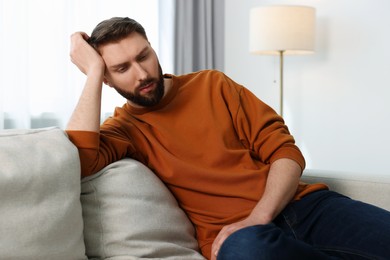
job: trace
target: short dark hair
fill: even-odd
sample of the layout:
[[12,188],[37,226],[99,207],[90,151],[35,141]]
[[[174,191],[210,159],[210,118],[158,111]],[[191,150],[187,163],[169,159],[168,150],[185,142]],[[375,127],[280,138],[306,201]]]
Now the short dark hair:
[[91,36],[88,40],[89,44],[93,46],[96,50],[100,46],[111,42],[115,42],[121,40],[125,38],[133,32],[137,32],[147,40],[147,36],[145,30],[142,25],[133,19],[126,17],[114,17],[103,21],[98,24],[92,32]]

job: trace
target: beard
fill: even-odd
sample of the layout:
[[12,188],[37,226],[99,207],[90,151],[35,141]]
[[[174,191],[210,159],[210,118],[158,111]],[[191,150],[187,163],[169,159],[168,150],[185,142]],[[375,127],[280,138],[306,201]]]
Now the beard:
[[[161,100],[164,94],[164,80],[162,70],[159,63],[159,74],[158,78],[153,78],[149,77],[141,82],[137,88],[133,92],[120,89],[114,86],[114,88],[121,96],[135,104],[145,107],[151,107],[157,105]],[[156,83],[156,88],[146,95],[140,95],[140,89],[145,86],[152,83]]]

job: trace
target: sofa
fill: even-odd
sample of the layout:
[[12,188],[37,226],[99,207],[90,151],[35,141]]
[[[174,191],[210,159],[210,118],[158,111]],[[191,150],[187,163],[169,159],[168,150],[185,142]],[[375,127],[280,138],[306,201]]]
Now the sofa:
[[[194,228],[165,185],[146,167],[137,161],[127,158],[111,164],[96,174],[80,180],[80,167],[77,149],[69,140],[65,132],[55,126],[50,128],[19,130],[4,130],[0,131],[0,248],[1,259],[64,259],[68,260],[89,259],[194,259],[204,259],[199,252],[195,236]],[[366,201],[389,210],[390,206],[390,183],[386,183],[335,177],[323,177],[317,172],[312,172],[302,178],[308,182],[327,182],[330,188],[360,200]]]

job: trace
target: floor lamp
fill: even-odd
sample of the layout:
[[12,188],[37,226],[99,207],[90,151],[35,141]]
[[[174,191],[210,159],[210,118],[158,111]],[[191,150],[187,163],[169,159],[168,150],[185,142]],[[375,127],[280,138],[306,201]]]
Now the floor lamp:
[[250,52],[254,54],[260,54],[279,55],[280,59],[280,115],[283,116],[283,71],[284,55],[291,55],[310,54],[314,52],[315,34],[315,8],[304,6],[289,6],[277,5],[275,6],[265,6],[252,8],[250,12]]

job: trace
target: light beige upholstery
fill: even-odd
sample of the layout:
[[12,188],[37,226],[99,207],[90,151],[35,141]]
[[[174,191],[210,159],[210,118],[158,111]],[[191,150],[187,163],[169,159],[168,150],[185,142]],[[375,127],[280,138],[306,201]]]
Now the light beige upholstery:
[[302,180],[308,183],[314,183],[319,182],[326,183],[330,188],[330,189],[350,197],[354,199],[369,203],[380,207],[390,211],[390,183],[387,176],[383,176],[367,175],[340,174],[337,177],[335,173],[314,171],[312,172],[308,172],[304,173]]

